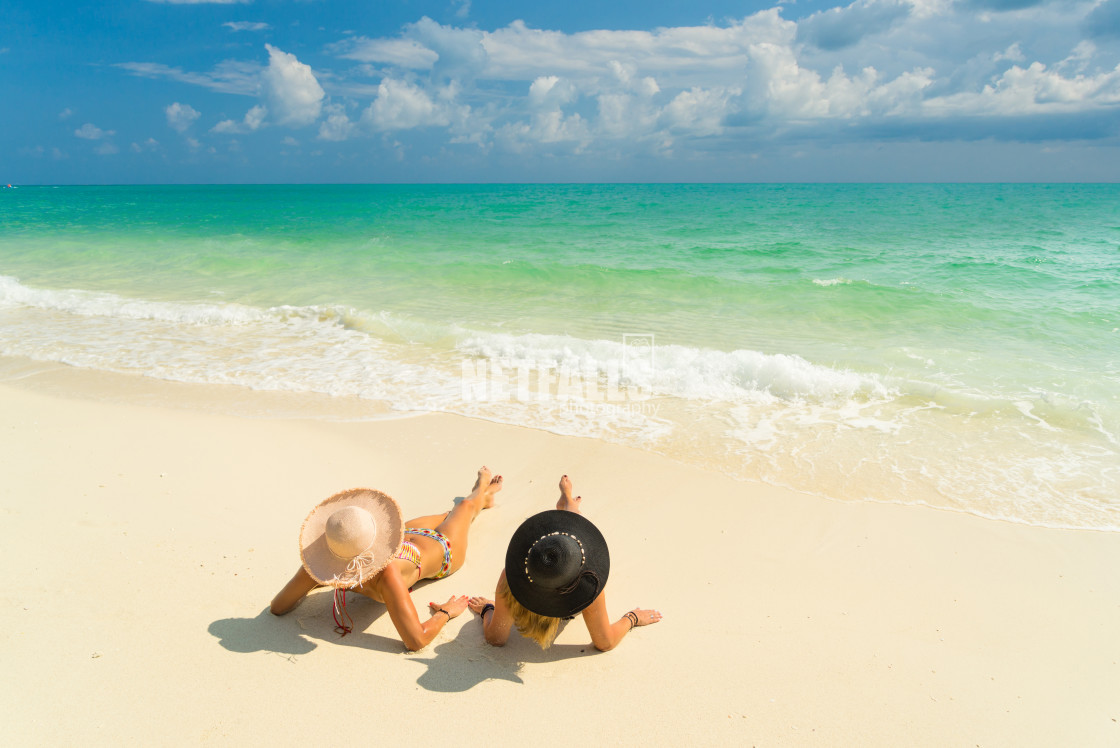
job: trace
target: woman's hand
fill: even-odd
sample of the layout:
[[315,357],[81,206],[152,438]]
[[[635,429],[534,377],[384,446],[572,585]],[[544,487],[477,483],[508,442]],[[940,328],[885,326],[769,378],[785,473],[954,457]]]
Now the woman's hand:
[[637,616],[637,626],[644,626],[659,622],[662,618],[662,614],[658,611],[650,609],[633,609],[631,612]]
[[482,615],[481,614],[486,605],[493,605],[494,601],[487,598],[474,596],[469,599],[468,606],[474,613]]
[[441,609],[447,612],[449,619],[455,618],[459,615],[468,607],[468,598],[464,595],[450,597],[442,606],[430,601],[429,605],[432,616]]

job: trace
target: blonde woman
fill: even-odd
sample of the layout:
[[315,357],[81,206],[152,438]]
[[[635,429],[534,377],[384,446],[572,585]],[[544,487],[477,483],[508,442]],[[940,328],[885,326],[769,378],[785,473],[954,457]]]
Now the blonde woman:
[[315,507],[304,522],[300,535],[301,567],[272,601],[270,611],[279,616],[291,611],[310,591],[321,586],[334,587],[333,614],[338,632],[344,636],[354,628],[346,609],[346,592],[352,590],[384,604],[406,648],[416,651],[430,643],[448,621],[462,613],[467,607],[467,596],[452,596],[444,604],[429,603],[429,618],[422,622],[411,598],[409,589],[421,579],[438,579],[452,574],[465,563],[470,525],[482,510],[491,506],[503,480],[483,466],[469,495],[446,513],[403,521],[398,503],[386,494],[370,489],[356,489],[335,494]]
[[610,564],[606,542],[599,530],[580,513],[582,496],[573,497],[571,480],[565,474],[560,481],[561,495],[554,510],[542,512],[526,520],[515,532],[508,547],[504,569],[499,578],[494,600],[482,597],[470,597],[469,608],[481,616],[485,640],[491,645],[502,646],[507,642],[512,627],[516,625],[521,634],[536,641],[542,648],[549,648],[557,633],[562,620],[581,612],[594,646],[601,651],[613,649],[633,628],[659,622],[663,616],[656,610],[634,609],[612,622],[608,613],[604,590]]

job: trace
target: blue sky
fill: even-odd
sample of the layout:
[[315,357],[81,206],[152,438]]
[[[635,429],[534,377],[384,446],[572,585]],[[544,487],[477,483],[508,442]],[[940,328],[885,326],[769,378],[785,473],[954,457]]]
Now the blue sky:
[[18,183],[691,181],[1115,181],[1120,173],[1120,0],[894,0],[664,3],[588,0],[533,4],[476,0],[248,0],[240,2],[121,0],[81,3],[50,0],[5,0],[0,26],[0,181]]

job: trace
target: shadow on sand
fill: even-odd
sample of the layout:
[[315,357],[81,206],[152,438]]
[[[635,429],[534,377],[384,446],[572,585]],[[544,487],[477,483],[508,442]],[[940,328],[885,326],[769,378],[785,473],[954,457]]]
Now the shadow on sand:
[[[354,621],[354,632],[342,638],[335,630],[331,612],[333,595],[322,589],[309,594],[295,610],[284,616],[274,616],[265,607],[255,618],[230,618],[215,620],[207,629],[225,650],[238,653],[270,652],[287,656],[308,654],[318,646],[317,641],[332,645],[346,646],[399,655],[405,651],[401,640],[365,632],[369,626],[387,612],[383,605],[359,595],[352,595],[347,607]],[[492,647],[483,640],[477,617],[468,611],[463,614],[467,619],[455,638],[408,656],[408,661],[424,667],[416,682],[426,690],[434,692],[464,692],[489,679],[523,683],[520,673],[525,665],[593,655],[597,652],[592,645],[554,645],[545,651],[530,640],[513,633],[505,647]]]
[[433,650],[434,657],[414,657],[409,660],[428,668],[417,678],[417,684],[431,692],[464,692],[488,680],[503,680],[520,684],[525,682],[520,675],[524,666],[573,658],[591,656],[599,652],[589,643],[585,645],[555,644],[543,651],[536,643],[513,632],[504,647],[492,647],[483,640],[480,625],[475,617],[464,625],[456,638],[437,645]]
[[316,590],[307,596],[296,609],[283,616],[273,616],[266,606],[255,618],[230,618],[217,620],[209,625],[208,632],[217,638],[221,646],[231,652],[246,653],[263,651],[291,655],[307,654],[316,648],[315,639],[327,643],[393,653],[400,653],[404,647],[399,640],[365,632],[372,623],[387,612],[383,605],[357,594],[349,594],[347,609],[354,622],[354,632],[342,638],[336,631],[332,615],[332,594],[326,590]]

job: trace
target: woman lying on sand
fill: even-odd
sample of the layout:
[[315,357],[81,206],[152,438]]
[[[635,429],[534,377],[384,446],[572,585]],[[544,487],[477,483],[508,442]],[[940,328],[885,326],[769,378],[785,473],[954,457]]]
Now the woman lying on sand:
[[392,621],[407,649],[416,651],[427,645],[451,618],[457,617],[467,606],[467,596],[454,596],[442,605],[430,604],[430,618],[422,624],[410,595],[410,587],[420,580],[444,578],[459,569],[466,559],[470,526],[482,509],[489,508],[502,485],[502,476],[492,477],[487,467],[481,468],[471,494],[443,515],[423,516],[403,523],[400,507],[390,496],[370,489],[357,489],[336,494],[314,508],[303,524],[300,540],[302,566],[271,602],[271,613],[281,616],[294,608],[310,591],[320,586],[334,586],[334,613],[337,629],[344,635],[353,629],[346,610],[346,591],[351,589],[386,605]]
[[499,577],[494,601],[481,597],[470,597],[469,608],[482,617],[485,640],[495,646],[505,645],[514,623],[522,634],[534,640],[543,648],[549,647],[558,632],[560,621],[581,612],[594,646],[601,651],[611,650],[636,626],[644,626],[661,620],[661,612],[636,608],[612,623],[607,612],[604,589],[609,569],[609,555],[603,534],[580,513],[581,496],[572,497],[571,480],[565,474],[559,482],[561,494],[555,509],[529,517],[516,531],[508,546],[504,570]]

